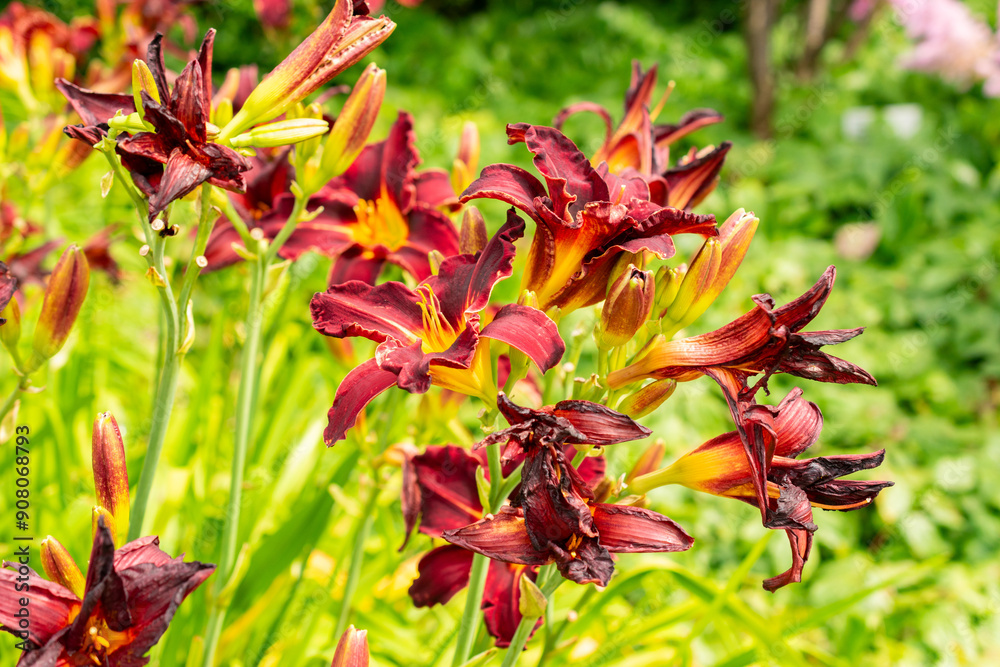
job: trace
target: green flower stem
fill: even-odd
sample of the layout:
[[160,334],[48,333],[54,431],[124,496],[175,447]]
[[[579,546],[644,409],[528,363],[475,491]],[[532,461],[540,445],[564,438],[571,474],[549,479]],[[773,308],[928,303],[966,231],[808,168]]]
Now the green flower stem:
[[[132,507],[128,535],[129,542],[142,536],[143,523],[159,460],[173,408],[180,362],[178,351],[179,321],[176,302],[167,277],[164,260],[165,243],[163,238],[153,238],[150,266],[163,280],[158,287],[162,311],[166,325],[165,342],[153,410],[149,441]],[[148,228],[144,221],[142,227]]]
[[[522,655],[524,647],[539,617],[531,617],[523,616],[512,639],[501,667],[514,667]],[[549,564],[542,567],[539,572],[537,583],[547,601],[546,607],[550,606],[553,593],[564,580],[556,570],[554,565]]]
[[[232,576],[238,550],[238,535],[246,458],[250,438],[257,374],[256,369],[263,315],[262,296],[266,266],[264,258],[260,257],[251,264],[251,279],[246,327],[246,337],[241,363],[241,380],[237,400],[236,425],[231,472],[230,493],[223,533],[222,554],[215,581],[215,593],[220,593],[226,586]],[[205,645],[204,666],[211,667],[214,663],[215,655],[227,609],[223,601],[217,599],[210,616]]]
[[0,407],[0,422],[2,422],[11,411],[20,393],[26,389],[29,385],[30,381],[27,375],[24,375],[15,388]]
[[268,247],[265,256],[265,263],[268,266],[276,259],[280,250],[290,237],[295,230],[301,218],[304,211],[310,195],[297,188],[297,184],[293,183],[293,191],[297,190],[293,209],[287,221],[283,226],[274,239]]
[[212,207],[210,202],[212,186],[206,183],[202,187],[201,208],[195,244],[185,270],[178,303],[178,310],[182,323],[181,331],[186,331],[187,323],[186,319],[188,306],[193,288],[201,272],[201,268],[198,264],[198,259],[204,255],[209,237],[213,226],[210,222]]
[[[455,651],[452,662],[452,667],[458,667],[467,662],[470,656],[479,624],[479,613],[490,559],[480,554],[475,554],[470,572],[466,602],[457,637]],[[506,488],[502,475],[499,444],[492,444],[487,447],[487,455],[490,474],[490,494],[491,506],[488,511],[493,512],[498,510],[507,494],[501,495],[501,490]]]
[[354,544],[351,554],[347,580],[345,585],[336,627],[333,637],[338,638],[343,634],[347,627],[353,598],[357,588],[364,556],[364,546],[374,522],[377,509],[377,500],[380,490],[377,480],[378,471],[375,471],[376,482],[371,491],[371,495],[359,519],[355,534]]

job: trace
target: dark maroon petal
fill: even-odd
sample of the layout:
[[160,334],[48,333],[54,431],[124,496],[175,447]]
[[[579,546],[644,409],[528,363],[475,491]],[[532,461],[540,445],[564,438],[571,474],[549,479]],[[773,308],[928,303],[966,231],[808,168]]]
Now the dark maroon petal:
[[431,364],[453,368],[466,369],[470,367],[474,357],[479,338],[478,318],[471,320],[448,349],[442,352],[425,353],[419,340],[409,344],[392,339],[387,340],[376,349],[376,357],[380,368],[398,375],[397,384],[400,388],[412,393],[425,393],[430,387],[431,382],[430,369]]
[[[117,152],[123,157],[123,165],[134,175],[138,170],[135,163],[128,162],[127,158],[132,157],[156,161],[157,165],[166,163],[170,156],[170,146],[157,134],[144,132],[133,136],[119,139],[117,146]],[[141,171],[145,173],[149,170],[148,166],[142,165]]]
[[351,190],[361,199],[375,201],[381,195],[383,153],[385,140],[365,147],[341,178],[330,183]]
[[650,193],[649,186],[636,169],[630,168],[623,170],[620,175],[609,172],[607,164],[602,163],[597,170],[605,181],[609,191],[609,197],[612,202],[623,203],[628,206],[630,214],[639,222],[643,219],[632,214],[635,205],[649,204]]
[[360,281],[371,285],[375,284],[386,262],[386,258],[375,254],[358,245],[352,245],[333,261],[327,282],[330,286],[342,284],[353,281]]
[[479,312],[487,306],[493,288],[496,283],[512,274],[515,251],[514,242],[524,234],[524,222],[510,210],[507,221],[490,240],[482,251],[474,255],[465,254],[448,257],[441,265],[437,275],[427,279],[425,283],[440,302],[440,311],[452,326],[458,327],[468,313]]
[[246,181],[243,175],[250,167],[249,161],[230,148],[212,143],[202,143],[192,144],[189,141],[188,146],[190,156],[208,167],[210,174],[209,183],[234,192],[243,193],[246,188]]
[[71,646],[80,646],[89,627],[92,614],[99,608],[103,619],[111,630],[118,632],[128,629],[133,623],[130,604],[123,581],[114,566],[114,542],[109,530],[101,517],[95,534],[87,572],[84,597],[79,614],[74,621],[67,636],[67,644]]
[[689,210],[700,203],[715,187],[726,156],[732,145],[730,141],[720,143],[719,147],[700,157],[666,171],[663,176],[668,186],[667,198],[670,205],[682,209]]
[[778,370],[796,376],[814,380],[841,384],[858,383],[876,386],[877,382],[868,372],[854,364],[819,350],[821,345],[841,342],[861,334],[865,328],[830,332],[815,332],[790,335],[788,350],[779,361]]
[[[592,490],[604,479],[607,466],[606,460],[604,456],[586,456],[577,468],[577,472],[584,485],[588,488]],[[565,456],[569,461],[575,456],[577,449],[572,445],[567,445],[563,450]]]
[[482,518],[483,512],[476,482],[476,470],[482,467],[482,462],[467,450],[457,446],[431,446],[422,454],[414,456],[410,460],[420,498],[420,532],[433,537],[440,537],[444,531],[462,528]]
[[552,410],[553,414],[570,422],[586,439],[580,444],[609,445],[644,438],[651,434],[651,430],[639,424],[627,416],[597,403],[583,400],[568,400],[557,403]]
[[694,541],[677,523],[665,516],[647,509],[632,506],[605,504],[592,505],[594,521],[600,534],[599,543],[611,552],[623,553],[664,552],[682,551],[690,548]]
[[369,402],[396,383],[396,375],[379,368],[376,360],[372,359],[363,363],[348,373],[338,388],[334,402],[328,413],[328,424],[324,431],[324,441],[328,447],[345,438],[346,433],[355,423],[358,416]]
[[783,487],[791,485],[803,490],[811,503],[823,505],[827,509],[851,510],[869,504],[883,488],[891,486],[892,482],[875,482],[842,480],[838,479],[862,470],[876,468],[883,462],[885,451],[880,450],[871,454],[859,455],[839,455],[806,459],[799,461],[781,458],[774,461],[769,476]]
[[559,334],[558,328],[554,322],[540,310],[516,304],[507,304],[497,313],[492,322],[483,329],[480,336],[501,341],[525,353],[539,368],[544,373],[558,363],[565,351],[565,345]]
[[448,207],[453,210],[460,206],[458,198],[451,184],[450,175],[444,169],[428,169],[416,175],[414,180],[415,190],[415,202],[431,208]]
[[69,125],[63,128],[64,134],[71,138],[85,143],[93,147],[107,136],[107,131],[101,127],[97,126]]
[[183,197],[192,192],[200,185],[209,179],[211,174],[208,168],[192,159],[179,149],[175,149],[171,154],[165,165],[162,179],[157,191],[149,200],[149,216],[150,222],[173,201]]
[[450,218],[446,215],[419,202],[411,210],[407,216],[409,230],[408,234],[407,245],[425,254],[433,250],[437,250],[446,258],[459,253],[459,234]]
[[[508,648],[522,617],[519,607],[520,597],[519,581],[523,575],[535,582],[537,574],[532,568],[522,565],[512,565],[491,560],[487,573],[485,587],[481,605],[487,630],[496,640],[495,645],[500,648]],[[543,620],[539,618],[529,638],[542,624]]]
[[824,509],[846,511],[860,508],[871,503],[883,489],[893,486],[894,482],[888,481],[833,480],[805,489],[811,503]]
[[508,143],[524,142],[529,150],[535,155],[534,165],[546,180],[553,211],[564,220],[571,221],[586,204],[595,201],[608,201],[609,195],[606,183],[590,164],[589,160],[565,135],[553,128],[520,123],[507,125]]
[[780,457],[795,458],[818,440],[823,426],[823,418],[822,413],[816,404],[804,399],[800,388],[795,388],[779,403],[774,422],[777,443],[773,454]]
[[535,204],[536,198],[546,198],[547,193],[543,184],[534,176],[522,168],[508,164],[493,164],[485,167],[478,178],[462,193],[460,201],[464,203],[477,198],[489,198],[502,201],[520,209],[540,223]]
[[548,553],[535,549],[532,545],[525,528],[523,516],[520,510],[505,506],[493,518],[487,517],[464,528],[443,532],[442,537],[452,544],[503,562],[530,565],[543,565],[551,561]]
[[721,114],[711,109],[704,108],[692,110],[684,114],[676,124],[663,124],[654,126],[654,141],[659,146],[666,146],[672,144],[680,138],[708,125],[721,122],[725,119]]
[[[4,262],[0,261],[0,311],[6,308],[18,286],[18,281]],[[7,320],[0,318],[0,324],[2,324]]]
[[812,533],[806,530],[787,530],[786,532],[792,549],[793,563],[790,569],[778,576],[768,579],[763,582],[764,589],[773,592],[786,585],[800,582],[803,568],[811,550],[813,537]]
[[130,95],[102,93],[82,88],[62,78],[57,78],[54,85],[64,96],[83,121],[85,126],[96,126],[107,123],[119,111],[126,115],[136,112],[134,98]]
[[165,101],[169,99],[169,91],[166,76],[166,70],[162,50],[162,45],[163,35],[157,32],[148,45],[146,52],[146,63],[152,75],[157,88],[160,100]]
[[401,110],[386,139],[382,154],[382,183],[388,194],[402,213],[408,212],[415,202],[416,192],[414,168],[421,162],[415,147],[415,134],[413,130],[413,116]]
[[643,235],[650,236],[660,234],[696,234],[706,237],[718,236],[717,222],[714,215],[706,215],[696,214],[673,207],[665,207],[647,217],[642,222]]
[[178,77],[175,83],[170,103],[170,109],[173,114],[185,127],[188,133],[199,142],[207,141],[207,132],[206,127],[208,98],[204,97],[205,89],[201,67],[197,61],[191,61]]
[[356,281],[330,286],[326,292],[315,294],[310,305],[314,328],[322,334],[338,338],[359,336],[378,342],[393,339],[409,343],[418,340],[423,327],[422,312],[418,305],[419,297],[402,283],[390,282],[375,286]]
[[200,67],[203,84],[203,90],[201,93],[199,103],[208,114],[211,108],[212,88],[212,71],[214,42],[216,31],[214,28],[210,28],[206,33],[201,44],[197,61]]
[[775,328],[781,326],[785,327],[792,333],[798,332],[817,316],[828,298],[836,278],[836,270],[834,266],[830,266],[815,284],[806,293],[781,307],[773,309],[773,299],[768,295],[758,295],[754,299],[758,306],[766,310],[769,304],[772,310],[771,314]]
[[607,549],[600,545],[597,538],[587,537],[571,552],[556,556],[557,566],[560,572],[564,577],[581,585],[591,583],[601,586],[607,586],[614,571],[614,561]]
[[159,548],[159,538],[155,536],[145,536],[128,543],[114,552],[114,568],[119,571],[135,566],[146,564],[161,566],[174,560]]
[[123,656],[116,656],[119,665],[141,664],[144,656],[162,637],[180,604],[215,571],[215,566],[198,562],[183,562],[180,557],[154,566],[148,564],[122,568],[119,572],[132,614],[132,624],[128,630],[133,636],[131,642],[121,649]]
[[467,586],[474,554],[470,551],[451,545],[446,545],[434,549],[423,556],[418,563],[419,576],[410,587],[408,592],[416,607],[427,607],[446,603],[457,593]]
[[26,575],[29,588],[18,595],[14,594],[20,575],[16,570],[4,568],[0,570],[0,585],[6,594],[0,596],[0,623],[5,631],[12,632],[18,629],[20,619],[16,615],[21,609],[19,602],[20,597],[28,597],[29,603],[30,623],[28,627],[28,639],[38,646],[43,646],[56,634],[68,627],[73,611],[80,606],[81,601],[69,590],[58,584],[47,581],[32,573]]

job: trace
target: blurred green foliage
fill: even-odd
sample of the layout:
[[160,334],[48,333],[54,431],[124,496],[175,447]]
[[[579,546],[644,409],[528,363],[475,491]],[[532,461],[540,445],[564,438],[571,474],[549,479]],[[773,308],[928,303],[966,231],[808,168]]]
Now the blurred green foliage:
[[[691,107],[714,107],[728,119],[693,136],[698,145],[734,141],[720,187],[699,209],[723,218],[739,206],[756,212],[763,221],[748,257],[729,289],[690,332],[709,331],[751,308],[751,294],[769,291],[781,304],[803,292],[830,263],[839,266],[838,284],[815,329],[867,326],[866,335],[834,351],[873,372],[879,388],[773,380],[774,401],[798,383],[824,411],[827,423],[816,453],[888,452],[878,477],[897,481],[872,507],[848,514],[816,512],[820,531],[802,583],[771,595],[760,590],[760,579],[784,570],[790,557],[783,535],[768,540],[753,507],[672,488],[654,493],[654,506],[686,526],[698,539],[692,551],[674,556],[622,556],[620,576],[596,596],[564,585],[556,595],[556,629],[572,608],[579,612],[546,664],[639,666],[678,662],[725,665],[980,665],[1000,663],[1000,487],[993,478],[1000,465],[1000,168],[1000,119],[995,102],[895,66],[908,42],[888,14],[881,15],[856,55],[844,61],[847,31],[830,42],[817,80],[803,83],[787,71],[799,48],[801,25],[794,11],[783,15],[774,30],[774,61],[779,70],[774,139],[760,140],[747,131],[751,93],[736,1],[680,6],[586,0],[428,3],[417,11],[387,4],[399,28],[371,58],[388,71],[389,87],[377,137],[401,109],[414,111],[424,165],[450,167],[463,121],[477,121],[484,144],[482,162],[530,162],[523,146],[508,147],[503,129],[507,122],[549,123],[561,107],[583,99],[603,103],[618,119],[632,59],[660,66],[661,80],[678,82],[660,120],[674,120]],[[308,257],[275,278],[269,302],[256,435],[250,453],[241,538],[250,543],[222,647],[222,659],[246,665],[328,665],[351,538],[371,492],[380,493],[352,623],[368,630],[375,665],[445,664],[464,596],[443,608],[415,610],[404,592],[428,540],[416,537],[400,555],[399,471],[376,473],[360,464],[378,444],[361,438],[325,452],[319,437],[336,386],[346,371],[311,329],[306,302],[323,285],[327,261]],[[89,548],[89,431],[97,411],[112,410],[127,433],[130,471],[140,470],[152,388],[157,319],[153,290],[141,279],[137,236],[113,250],[130,276],[118,287],[96,277],[77,334],[50,369],[43,394],[25,397],[20,420],[33,428],[39,530],[57,535],[82,564]],[[187,359],[155,496],[154,528],[166,550],[209,561],[217,557],[225,504],[246,276],[236,268],[202,278],[196,299],[198,339]],[[217,26],[216,68],[257,61],[265,72],[318,20],[325,8],[297,2],[290,34],[264,34],[248,1],[199,5],[199,27]],[[81,241],[106,221],[132,224],[120,192],[102,201],[97,184],[105,167],[95,158],[40,199],[21,204],[52,233]],[[674,457],[732,426],[716,388],[703,382],[684,386],[646,421]],[[435,408],[428,398],[390,395],[369,412],[369,429],[390,440],[471,442],[473,412],[416,432],[405,415]],[[184,605],[156,655],[163,666],[182,665],[205,620],[203,589]],[[566,131],[590,154],[603,131],[595,117],[572,119]],[[608,449],[611,470],[622,472],[640,455],[640,444]],[[914,105],[920,119],[911,136],[893,127],[902,104]],[[847,116],[860,114],[873,120],[857,137],[844,130]],[[521,664],[538,661],[543,632]],[[10,642],[1,643],[0,661],[13,664]],[[494,229],[502,208],[483,206]],[[6,489],[13,473],[5,465],[0,475]]]

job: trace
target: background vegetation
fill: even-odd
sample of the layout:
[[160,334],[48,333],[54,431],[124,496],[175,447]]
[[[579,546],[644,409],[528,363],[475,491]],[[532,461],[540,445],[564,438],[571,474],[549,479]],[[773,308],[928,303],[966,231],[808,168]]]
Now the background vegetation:
[[[781,304],[810,286],[828,264],[837,264],[839,282],[816,328],[868,327],[865,335],[836,351],[874,373],[880,387],[807,385],[805,394],[825,411],[826,427],[816,450],[824,454],[888,450],[879,477],[896,481],[870,509],[848,514],[818,513],[819,534],[802,583],[770,595],[759,581],[787,567],[786,540],[761,528],[754,508],[682,490],[656,492],[653,506],[688,527],[698,540],[692,551],[674,556],[628,555],[610,587],[576,604],[583,591],[566,585],[556,594],[556,630],[571,608],[578,612],[546,664],[636,666],[680,662],[702,665],[983,665],[1000,663],[1000,489],[995,474],[1000,467],[1000,279],[1000,115],[995,102],[894,65],[909,44],[889,13],[878,15],[861,47],[844,61],[849,30],[830,41],[815,80],[803,82],[787,67],[800,48],[801,18],[794,5],[781,12],[772,41],[778,88],[773,138],[759,139],[748,130],[751,94],[738,2],[712,2],[684,8],[645,2],[503,0],[385,7],[399,28],[371,58],[389,73],[379,139],[400,109],[414,110],[424,165],[450,167],[464,120],[477,121],[483,141],[482,162],[529,162],[523,146],[507,147],[503,128],[507,122],[549,123],[561,107],[580,100],[600,101],[619,117],[632,59],[660,66],[661,79],[678,82],[660,120],[673,120],[692,107],[714,107],[728,118],[694,135],[698,145],[734,141],[719,188],[700,208],[723,218],[739,206],[756,212],[763,222],[745,263],[724,295],[691,332],[708,331],[750,308],[750,295],[767,291]],[[377,507],[351,622],[368,630],[375,665],[445,665],[464,596],[443,608],[415,610],[405,593],[427,538],[415,538],[403,552],[398,468],[373,473],[366,462],[377,438],[327,451],[319,438],[335,388],[348,368],[311,329],[306,303],[323,285],[328,261],[309,257],[274,278],[267,317],[257,429],[249,459],[241,538],[249,543],[220,657],[239,665],[329,665],[352,535],[368,516],[367,499],[377,491]],[[131,234],[111,251],[127,273],[119,286],[96,274],[78,329],[45,378],[43,394],[25,396],[19,420],[33,430],[38,535],[55,534],[82,564],[90,545],[89,429],[97,411],[113,411],[126,433],[130,470],[137,476],[146,440],[157,330],[155,293],[140,277],[139,238]],[[153,524],[166,550],[210,562],[217,558],[226,495],[246,278],[240,266],[202,279],[196,300],[197,340],[187,358],[155,495]],[[120,191],[101,200],[98,182],[105,168],[98,156],[33,202],[13,188],[10,196],[51,234],[80,242],[108,222],[133,223]],[[217,27],[216,71],[250,61],[267,69],[314,24],[325,8],[298,2],[288,34],[263,34],[248,1],[199,5],[199,28]],[[722,398],[707,381],[686,385],[644,422],[668,443],[668,459],[731,427]],[[413,429],[410,414],[438,408],[434,397],[390,395],[369,413],[369,430],[387,442],[470,441],[471,410],[430,433]],[[182,609],[155,655],[162,666],[183,665],[194,635],[204,628],[204,586]],[[580,117],[566,128],[589,154],[603,132],[596,118]],[[624,470],[639,456],[641,445],[611,449],[612,469]],[[845,131],[858,107],[873,121],[861,134]],[[542,631],[522,664],[535,664],[546,635]],[[912,133],[893,120],[901,113],[919,114]],[[88,8],[49,3],[64,19]],[[14,664],[12,641],[2,641],[0,663]],[[499,226],[501,208],[483,207],[492,228]],[[12,466],[4,465],[0,483],[10,489]],[[775,381],[778,397],[794,383]],[[3,370],[5,394],[15,379]]]

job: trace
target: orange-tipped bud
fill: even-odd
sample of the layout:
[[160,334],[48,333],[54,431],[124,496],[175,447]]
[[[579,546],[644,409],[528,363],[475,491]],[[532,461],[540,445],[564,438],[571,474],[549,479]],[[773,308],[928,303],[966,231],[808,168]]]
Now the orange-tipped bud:
[[489,239],[483,216],[475,206],[470,206],[465,209],[462,218],[460,233],[460,252],[464,254],[474,254],[484,249]]
[[331,667],[367,667],[369,663],[369,652],[367,638],[367,631],[355,629],[351,624],[340,639],[338,643]]
[[43,569],[50,580],[63,586],[82,599],[85,591],[85,578],[70,554],[61,543],[52,536],[48,536],[42,542],[40,548]]
[[480,154],[480,141],[477,125],[472,121],[467,121],[464,125],[456,158],[453,164],[451,179],[454,191],[460,194],[475,180]]
[[622,274],[612,283],[603,307],[596,335],[598,346],[605,349],[626,345],[645,322],[652,311],[654,300],[654,280],[652,272],[640,270],[631,263]]
[[127,532],[129,521],[129,484],[123,439],[116,420],[109,412],[99,414],[94,422],[92,438],[92,459],[97,505],[106,508],[114,516],[117,529]]
[[653,382],[625,397],[622,402],[618,405],[617,410],[635,419],[648,415],[669,399],[676,389],[677,383],[670,378]]
[[46,290],[41,312],[34,334],[33,346],[37,355],[43,359],[48,359],[55,355],[63,346],[80,311],[88,289],[90,276],[88,263],[84,252],[73,244],[64,253],[50,276]]
[[107,509],[101,506],[95,506],[92,510],[92,537],[97,534],[100,522],[103,519],[105,527],[110,531],[112,535],[117,535],[117,529],[114,517]]
[[368,66],[359,79],[336,120],[324,147],[320,171],[324,178],[328,180],[341,174],[352,164],[364,147],[380,110],[386,87],[386,72],[373,64]]
[[236,116],[221,132],[222,139],[228,139],[257,124],[274,119],[315,91],[336,75],[357,62],[385,40],[394,29],[396,24],[384,16],[378,18],[353,16],[353,0],[337,0],[324,22],[287,57],[253,90]]
[[661,466],[665,453],[665,442],[661,439],[659,439],[642,453],[632,468],[627,474],[624,481],[629,484],[636,478],[653,472]]
[[657,271],[655,279],[656,292],[655,303],[655,312],[659,314],[657,318],[662,318],[666,313],[667,308],[672,304],[678,292],[687,270],[687,264],[682,264],[676,268],[662,267]]

